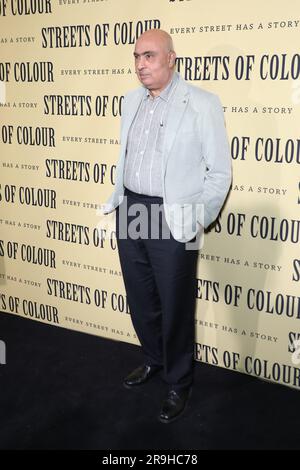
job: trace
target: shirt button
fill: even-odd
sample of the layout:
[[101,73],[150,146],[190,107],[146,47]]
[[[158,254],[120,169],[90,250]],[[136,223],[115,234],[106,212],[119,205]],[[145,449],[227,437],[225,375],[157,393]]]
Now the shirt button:
[[139,172],[136,172],[136,176],[139,176]]
[[151,109],[150,114],[153,114],[154,110],[152,110]]
[[143,155],[144,153],[144,151],[141,151],[140,154]]
[[147,130],[146,129],[145,134],[149,134],[149,130]]

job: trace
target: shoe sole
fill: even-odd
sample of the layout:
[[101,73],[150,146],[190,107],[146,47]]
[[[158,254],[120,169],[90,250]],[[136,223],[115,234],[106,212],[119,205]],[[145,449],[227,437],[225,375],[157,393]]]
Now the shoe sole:
[[123,382],[123,387],[127,389],[127,390],[131,390],[139,387],[146,383],[147,382],[143,382],[143,383],[132,385],[128,385],[124,383]]

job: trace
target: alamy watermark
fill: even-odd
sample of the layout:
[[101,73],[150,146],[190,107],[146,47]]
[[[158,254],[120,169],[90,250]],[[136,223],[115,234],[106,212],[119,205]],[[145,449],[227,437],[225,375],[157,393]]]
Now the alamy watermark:
[[300,339],[293,341],[293,348],[294,352],[292,354],[292,361],[293,365],[299,365],[300,363]]
[[0,365],[2,365],[6,364],[6,343],[2,340],[0,340]]
[[300,79],[293,81],[291,85],[292,89],[291,96],[291,100],[294,105],[299,105],[300,103]]
[[0,104],[5,104],[6,102],[6,83],[2,81],[0,81]]
[[[185,242],[185,250],[197,250],[202,248],[204,244],[204,205],[196,202],[176,203],[168,204],[157,203],[145,204],[141,202],[132,203],[128,206],[128,200],[127,196],[123,196],[120,200],[120,204],[115,209],[118,227],[118,237],[121,239],[155,239],[165,240],[173,237],[180,242]],[[111,234],[114,230],[114,221],[102,212],[105,210],[105,203],[100,211],[99,209],[96,214],[102,218],[97,226],[100,239],[110,238]],[[114,209],[110,208],[109,212]]]

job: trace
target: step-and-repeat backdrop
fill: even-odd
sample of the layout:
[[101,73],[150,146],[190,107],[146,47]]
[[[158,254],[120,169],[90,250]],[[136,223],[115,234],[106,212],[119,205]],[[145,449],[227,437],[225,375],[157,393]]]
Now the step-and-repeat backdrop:
[[222,101],[231,148],[234,176],[232,190],[220,217],[205,238],[205,244],[198,259],[195,359],[300,389],[299,348],[300,302],[299,291],[300,269],[300,138],[299,134],[300,118],[300,2],[274,0],[245,2],[212,0],[120,0],[0,0],[0,310],[29,319],[122,341],[138,344],[131,322],[118,256],[114,231],[115,213],[103,217],[99,209],[113,190],[119,147],[119,128],[123,94],[139,85],[134,71],[133,51],[136,38],[147,29],[161,27],[172,35],[177,53],[177,69],[184,79],[197,86],[218,94]]

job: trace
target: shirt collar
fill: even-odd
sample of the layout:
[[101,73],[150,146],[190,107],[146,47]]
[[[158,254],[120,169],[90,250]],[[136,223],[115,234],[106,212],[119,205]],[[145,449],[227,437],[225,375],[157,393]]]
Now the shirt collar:
[[[159,97],[162,99],[167,102],[170,96],[171,91],[176,84],[178,80],[178,74],[174,72],[172,77],[169,83],[168,84],[161,92],[156,98]],[[145,95],[144,99],[146,99],[151,96],[150,94],[150,90],[146,88],[145,89]]]

